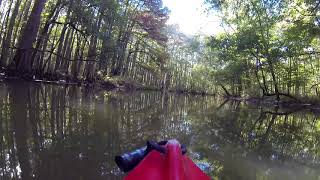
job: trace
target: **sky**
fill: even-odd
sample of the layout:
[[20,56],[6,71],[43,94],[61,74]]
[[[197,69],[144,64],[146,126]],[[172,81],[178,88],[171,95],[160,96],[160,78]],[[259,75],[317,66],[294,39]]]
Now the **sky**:
[[181,30],[184,34],[191,35],[201,34],[210,35],[214,35],[224,30],[220,25],[220,21],[218,16],[213,13],[209,14],[205,12],[205,8],[203,5],[203,0],[163,0],[164,6],[168,7],[171,11],[170,18],[167,24],[178,24]]

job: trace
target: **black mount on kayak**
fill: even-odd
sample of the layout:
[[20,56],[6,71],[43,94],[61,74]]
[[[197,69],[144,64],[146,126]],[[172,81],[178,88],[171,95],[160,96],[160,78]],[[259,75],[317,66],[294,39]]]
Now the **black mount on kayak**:
[[[115,157],[115,161],[119,168],[124,172],[128,172],[132,170],[152,151],[155,150],[161,153],[165,154],[166,152],[166,148],[164,147],[167,143],[169,141],[162,141],[158,142],[152,141],[147,141],[147,145],[141,148],[131,152],[120,155]],[[185,145],[181,145],[182,155],[183,153],[183,155],[187,153],[187,149]]]

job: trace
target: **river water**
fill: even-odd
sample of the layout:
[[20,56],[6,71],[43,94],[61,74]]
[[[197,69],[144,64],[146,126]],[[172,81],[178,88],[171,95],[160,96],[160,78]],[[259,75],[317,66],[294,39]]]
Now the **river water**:
[[127,94],[85,89],[78,87],[69,87],[20,82],[0,83],[0,171],[1,179],[45,179],[96,180],[103,179],[120,180],[124,176],[116,166],[113,160],[115,155],[144,146],[146,140],[158,140],[175,138],[188,146],[188,155],[214,180],[320,180],[320,115],[313,112],[305,111],[291,112],[278,107],[264,107],[259,105],[240,102],[229,102],[217,97],[195,96],[180,95],[156,92],[138,92]]

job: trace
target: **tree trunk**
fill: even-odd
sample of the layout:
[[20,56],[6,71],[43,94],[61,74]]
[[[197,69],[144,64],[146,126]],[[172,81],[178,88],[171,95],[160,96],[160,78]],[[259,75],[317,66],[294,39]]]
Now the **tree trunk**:
[[58,0],[56,4],[49,14],[48,18],[45,23],[45,24],[42,29],[38,39],[36,45],[35,49],[42,49],[42,52],[39,53],[35,51],[32,58],[36,61],[36,64],[39,64],[39,67],[35,66],[35,68],[38,74],[44,73],[44,67],[43,67],[45,63],[43,62],[44,58],[43,57],[45,53],[43,52],[46,50],[49,39],[49,37],[50,33],[54,26],[55,25],[51,23],[56,20],[59,14],[59,8],[61,4],[61,0]]
[[11,42],[12,40],[12,36],[14,31],[13,31],[16,20],[17,14],[18,16],[19,9],[21,2],[21,0],[18,0],[15,5],[12,13],[11,16],[7,30],[7,34],[6,35],[3,39],[1,55],[1,61],[3,65],[7,65]]
[[120,53],[117,53],[117,65],[115,69],[114,69],[112,74],[116,76],[118,75],[122,75],[123,71],[123,66],[125,58],[125,55],[130,38],[131,34],[131,32],[135,24],[136,23],[132,23],[128,28],[128,29],[124,34],[123,38],[120,38],[118,41],[118,48],[120,48]]
[[65,23],[59,40],[59,45],[57,53],[60,55],[58,57],[57,55],[55,67],[54,69],[55,73],[58,73],[58,76],[61,73],[64,75],[67,74],[64,72],[57,72],[57,71],[61,71],[62,69],[63,64],[65,59],[65,47],[67,46],[68,42],[68,37],[70,33],[70,28],[68,31],[68,22],[70,21],[72,13],[73,3],[75,1],[71,0],[70,0],[68,10],[66,16],[67,19],[66,20],[67,23]]
[[97,38],[94,34],[91,38],[91,42],[90,43],[87,62],[85,68],[84,76],[87,81],[94,81],[95,67],[96,61],[95,63],[96,57],[96,50]]
[[102,12],[99,16],[99,18],[96,24],[96,29],[93,36],[92,35],[91,40],[90,42],[88,56],[89,60],[86,65],[85,72],[84,78],[85,77],[87,81],[94,81],[94,77],[96,70],[96,58],[97,50],[96,46],[97,46],[98,37],[97,37],[100,31],[101,24],[102,22],[103,15]]
[[140,46],[140,41],[137,41],[135,44],[135,49],[133,53],[134,53],[131,59],[131,64],[128,71],[129,71],[128,73],[130,77],[131,75],[132,79],[134,76],[135,64],[137,60],[139,50]]
[[[52,58],[53,54],[51,53],[50,53],[48,58],[45,61],[44,65],[41,67],[44,69],[46,68],[45,72],[50,75],[54,74],[53,73],[53,69],[54,65],[53,66]],[[56,28],[53,34],[53,38],[50,48],[51,52],[54,52],[57,39],[58,33],[58,28]],[[44,50],[46,50],[46,48],[48,45],[48,38],[45,42],[45,43],[42,48]],[[42,55],[41,58],[44,59],[44,55]],[[45,60],[40,60],[41,62]],[[52,28],[51,30],[53,30]],[[51,34],[50,32],[49,34]]]
[[227,97],[231,97],[233,95],[231,94],[230,94],[226,87],[224,85],[220,84],[219,84],[222,88],[227,96]]
[[46,0],[35,0],[35,2],[27,23],[20,37],[18,49],[16,53],[12,64],[12,68],[9,69],[17,70],[15,71],[23,74],[27,73],[31,73],[32,69],[32,61],[31,57],[33,52],[33,43],[35,42],[39,27],[40,24],[41,14],[43,10]]
[[[78,36],[77,40],[77,44],[74,57],[75,60],[72,62],[71,69],[71,75],[73,80],[77,80],[78,78],[78,73],[79,75],[78,68],[78,67],[80,63],[80,51],[82,46],[82,42],[80,38]],[[84,42],[83,44],[85,44]]]
[[[5,14],[5,18],[4,16],[3,21],[0,25],[1,25],[0,38],[2,35],[4,39],[5,37],[5,30],[10,18],[9,19],[11,11],[12,10],[13,0],[11,0],[7,11]],[[2,64],[1,60],[0,62],[0,66]],[[2,42],[1,40],[0,43]],[[2,20],[2,17],[1,18]]]
[[104,73],[107,73],[108,60],[110,56],[110,50],[113,48],[108,44],[111,40],[112,32],[113,28],[113,24],[111,22],[108,26],[108,30],[105,36],[102,41],[102,48],[99,60],[99,70],[103,70]]
[[69,42],[65,52],[66,57],[66,61],[64,61],[63,66],[63,68],[62,66],[64,72],[66,72],[66,74],[69,78],[69,72],[70,60],[72,56],[72,49],[74,45],[75,41],[74,30],[71,30],[71,34],[69,40],[68,40]]
[[80,49],[79,60],[76,62],[78,62],[76,68],[77,75],[80,75],[81,69],[82,71],[84,56],[84,52],[87,45],[86,42],[86,40],[83,40],[82,45]]
[[68,69],[70,60],[70,56],[69,56],[71,48],[73,38],[73,34],[74,30],[72,29],[70,29],[67,34],[66,39],[63,41],[65,42],[64,45],[62,52],[62,53],[65,58],[65,59],[61,64],[61,68],[60,66],[62,73],[63,71],[64,75],[68,75]]
[[56,61],[54,69],[54,73],[57,73],[58,69],[59,70],[62,63],[62,59],[63,55],[62,51],[65,37],[65,34],[67,30],[67,24],[64,24],[64,26],[61,33],[59,41],[58,49],[57,50],[58,56],[56,57]]
[[[25,4],[23,8],[23,13],[21,13],[17,24],[15,30],[15,31],[13,35],[13,43],[16,43],[15,45],[16,47],[18,43],[15,42],[17,42],[18,37],[18,33],[20,29],[20,25],[22,22],[22,29],[25,25],[24,21],[25,23],[28,19],[28,16],[29,14],[32,1],[28,1],[23,4]],[[9,63],[10,65],[10,62]]]
[[271,73],[274,85],[274,90],[276,95],[277,101],[280,101],[280,96],[279,92],[277,79],[274,71],[273,63],[269,60],[268,62],[269,66],[270,73]]

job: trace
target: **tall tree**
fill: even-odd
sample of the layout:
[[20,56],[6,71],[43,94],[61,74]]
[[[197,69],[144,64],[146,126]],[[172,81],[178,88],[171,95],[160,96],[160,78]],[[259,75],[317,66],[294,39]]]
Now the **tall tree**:
[[13,29],[15,24],[19,9],[20,5],[22,1],[23,0],[17,0],[15,4],[15,6],[11,15],[10,18],[9,24],[7,28],[7,33],[3,39],[2,45],[1,56],[1,63],[5,65],[6,65],[8,61],[8,57],[9,53],[11,47],[12,37],[14,31]]
[[28,21],[20,36],[18,48],[14,57],[12,65],[13,69],[20,73],[24,74],[25,73],[30,73],[32,70],[32,60],[31,58],[34,51],[33,46],[33,44],[36,40],[37,35],[40,23],[41,14],[43,10],[46,0],[35,0],[33,8],[28,20]]

